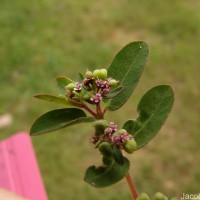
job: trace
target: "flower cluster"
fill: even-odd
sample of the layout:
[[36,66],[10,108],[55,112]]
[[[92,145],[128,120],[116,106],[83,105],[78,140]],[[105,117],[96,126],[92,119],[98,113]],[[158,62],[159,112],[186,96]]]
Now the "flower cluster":
[[120,149],[123,149],[124,148],[124,144],[128,141],[132,139],[133,139],[132,135],[129,134],[125,131],[127,130],[122,129],[120,129],[124,131],[119,135],[113,135],[112,138],[113,145],[114,143],[116,147]]
[[[123,148],[126,152],[131,153],[136,149],[136,143],[132,135],[128,133],[125,129],[122,129],[118,130],[117,125],[113,122],[111,122],[106,126],[105,120],[101,120],[102,124],[102,126],[100,129],[99,123],[95,135],[89,140],[94,144],[100,144],[103,142],[107,142],[121,150],[123,150]],[[103,127],[104,127],[104,131],[98,131],[99,128],[99,130]]]
[[117,86],[119,81],[107,77],[107,70],[105,69],[98,69],[93,71],[86,71],[85,75],[82,80],[81,82],[74,82],[70,83],[65,87],[67,92],[67,97],[71,99],[80,99],[81,98],[86,101],[93,104],[99,104],[102,99],[111,91],[111,88]]
[[103,138],[104,141],[109,142],[116,146],[117,148],[122,149],[123,149],[125,142],[129,140],[133,139],[132,135],[131,135],[124,129],[117,130],[119,129],[117,129],[117,125],[115,123],[111,122],[110,121],[109,127],[105,129],[104,133]]

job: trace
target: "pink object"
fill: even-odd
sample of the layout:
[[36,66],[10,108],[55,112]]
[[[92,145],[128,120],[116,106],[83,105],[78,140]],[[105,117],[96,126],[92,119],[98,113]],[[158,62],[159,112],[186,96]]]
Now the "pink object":
[[48,200],[46,192],[44,187],[42,181],[40,173],[35,156],[31,140],[29,135],[25,132],[21,132],[1,142],[0,143],[0,188],[3,188],[13,192],[29,200]]

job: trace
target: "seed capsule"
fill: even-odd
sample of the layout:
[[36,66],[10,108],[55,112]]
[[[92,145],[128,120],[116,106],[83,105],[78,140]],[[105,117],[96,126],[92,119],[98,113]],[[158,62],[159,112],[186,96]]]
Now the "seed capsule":
[[114,79],[111,79],[108,83],[108,84],[110,87],[114,87],[118,85],[118,81]]
[[134,152],[136,149],[137,151],[137,144],[135,140],[133,139],[126,141],[123,146],[125,151],[130,154]]
[[93,71],[93,75],[95,79],[97,79],[106,80],[107,76],[107,70],[105,69],[97,69]]
[[101,70],[97,69],[93,71],[93,75],[95,79],[98,79],[99,73],[100,71]]
[[75,84],[73,83],[71,83],[66,86],[65,87],[66,90],[73,91],[75,86]]
[[97,136],[98,135],[104,134],[104,130],[109,126],[108,122],[105,120],[99,120],[95,122],[94,125]]
[[107,121],[108,120],[99,120],[95,122],[94,123],[95,128],[96,126],[100,126],[105,128],[104,129],[108,127],[109,125]]
[[154,200],[167,200],[167,197],[163,194],[159,192],[157,192],[154,197]]
[[89,79],[92,78],[93,74],[92,72],[88,70],[89,71],[86,71],[85,77]]
[[107,70],[105,69],[100,69],[98,74],[98,78],[104,80],[107,78]]
[[149,196],[145,193],[141,193],[141,195],[137,197],[137,199],[135,200],[150,200]]
[[119,136],[124,133],[128,133],[127,132],[125,129],[121,129],[117,131],[116,134],[117,135]]

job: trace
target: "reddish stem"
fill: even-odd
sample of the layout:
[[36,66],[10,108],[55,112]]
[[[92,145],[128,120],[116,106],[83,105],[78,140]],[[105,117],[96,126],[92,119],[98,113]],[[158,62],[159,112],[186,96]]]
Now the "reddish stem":
[[104,118],[104,114],[101,109],[100,103],[99,102],[96,106],[97,118],[99,119],[103,119]]
[[134,185],[130,175],[129,173],[125,176],[127,181],[132,194],[133,200],[136,200],[138,196],[137,192]]
[[94,111],[89,107],[85,104],[82,104],[82,107],[86,110],[92,115],[96,118],[97,117],[97,113]]

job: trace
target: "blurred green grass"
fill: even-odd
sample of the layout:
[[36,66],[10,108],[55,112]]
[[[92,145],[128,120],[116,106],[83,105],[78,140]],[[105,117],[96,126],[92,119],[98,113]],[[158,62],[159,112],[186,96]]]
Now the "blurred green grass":
[[[131,173],[135,181],[138,192],[146,191],[151,195],[157,191],[161,191],[171,196],[178,196],[184,193],[198,193],[200,184],[199,155],[200,138],[199,134],[200,126],[200,106],[199,102],[200,96],[199,66],[200,40],[200,15],[199,10],[200,2],[195,0],[185,1],[174,0],[164,1],[146,0],[104,1],[97,1],[85,0],[78,2],[70,0],[66,1],[55,0],[27,1],[12,1],[0,0],[0,90],[0,115],[10,113],[14,119],[12,125],[1,130],[0,140],[5,138],[20,130],[29,131],[32,122],[40,115],[59,106],[49,104],[35,100],[32,96],[38,93],[57,93],[54,80],[55,76],[66,75],[74,79],[78,71],[84,72],[87,68],[93,69],[97,67],[107,67],[115,55],[123,46],[132,41],[143,40],[150,45],[150,54],[146,68],[134,94],[126,105],[115,113],[108,113],[106,117],[122,125],[126,119],[136,117],[136,106],[143,93],[152,87],[159,84],[171,84],[175,93],[175,105],[169,118],[157,137],[144,149],[129,157],[132,162]],[[101,163],[99,153],[87,142],[93,131],[90,125],[81,125],[81,127],[74,126],[64,130],[37,137],[32,138],[48,195],[50,200],[71,199],[89,200],[95,199],[114,200],[131,198],[128,188],[124,180],[110,188],[96,189],[83,182],[84,171],[89,165]]]

